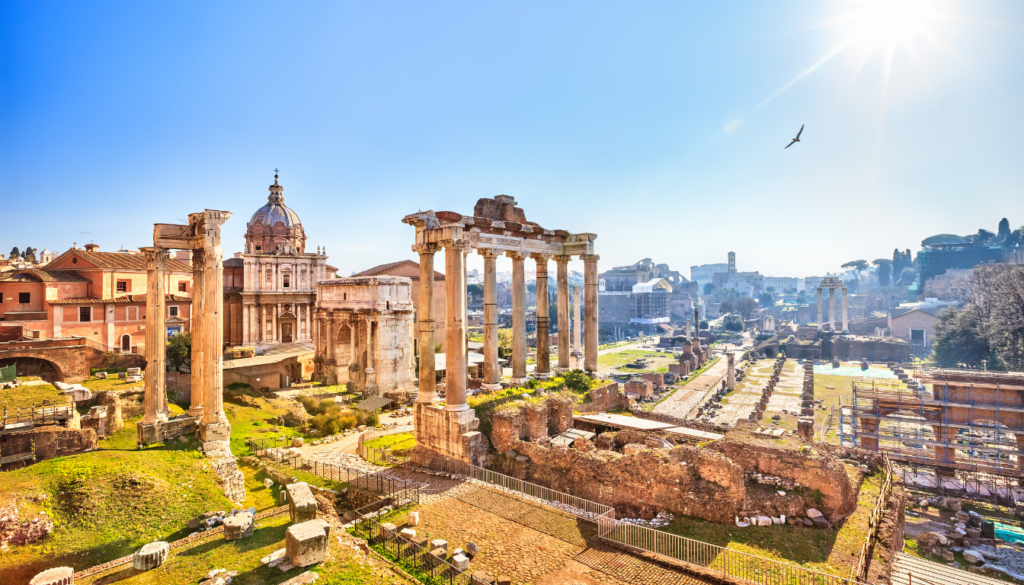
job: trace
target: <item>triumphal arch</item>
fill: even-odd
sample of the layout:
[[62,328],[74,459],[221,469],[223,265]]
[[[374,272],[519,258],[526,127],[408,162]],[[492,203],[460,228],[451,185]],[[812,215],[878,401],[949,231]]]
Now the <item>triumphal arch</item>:
[[[413,248],[420,256],[420,281],[418,327],[420,355],[419,386],[415,418],[417,443],[435,453],[481,464],[487,452],[487,439],[477,431],[478,421],[466,402],[467,377],[466,350],[466,257],[472,250],[484,257],[484,357],[483,390],[501,389],[498,359],[498,324],[496,258],[503,254],[513,260],[512,287],[513,314],[512,385],[521,384],[527,380],[526,299],[525,262],[528,258],[536,262],[537,346],[535,378],[551,377],[548,293],[548,263],[556,261],[557,311],[560,318],[557,371],[566,371],[570,366],[568,261],[578,255],[584,262],[585,305],[584,370],[596,375],[598,359],[598,257],[594,250],[595,234],[546,229],[528,220],[510,195],[478,199],[472,217],[449,211],[413,213],[402,220],[416,229],[416,243]],[[445,249],[446,343],[446,368],[445,405],[440,407],[435,383],[433,285],[434,253]],[[419,447],[413,458],[434,456]]]

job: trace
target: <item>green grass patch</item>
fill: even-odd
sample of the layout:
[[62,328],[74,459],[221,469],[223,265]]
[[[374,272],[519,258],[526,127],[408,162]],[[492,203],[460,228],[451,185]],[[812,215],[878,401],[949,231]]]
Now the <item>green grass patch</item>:
[[411,450],[416,444],[415,435],[411,433],[398,433],[381,437],[365,442],[364,445],[370,448],[397,451],[404,451]]
[[36,384],[28,385],[23,383],[20,387],[0,390],[0,409],[7,408],[10,415],[14,415],[17,408],[29,408],[33,406],[42,404],[44,400],[53,401],[63,401],[65,397],[51,384]]
[[647,357],[652,358],[675,358],[674,354],[649,350],[625,350],[620,352],[603,354],[598,357],[598,367],[611,368],[623,366],[628,363],[634,362],[638,359]]
[[85,381],[81,384],[94,392],[101,391],[120,391],[134,389],[144,389],[144,382],[135,382],[129,383],[115,376],[107,379],[101,379],[93,378]]

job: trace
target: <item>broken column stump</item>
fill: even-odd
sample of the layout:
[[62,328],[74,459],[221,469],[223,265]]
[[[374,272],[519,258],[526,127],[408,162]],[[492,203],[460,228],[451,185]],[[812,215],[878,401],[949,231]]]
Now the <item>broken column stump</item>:
[[241,512],[232,515],[224,519],[223,523],[224,529],[224,535],[226,540],[237,540],[246,538],[252,535],[254,530],[254,516],[248,512]]
[[74,581],[74,570],[70,567],[59,567],[52,568],[38,574],[30,580],[30,585],[72,585]]
[[161,541],[155,541],[147,544],[133,554],[132,564],[134,568],[141,571],[147,571],[158,567],[163,564],[169,550],[169,546],[167,542]]

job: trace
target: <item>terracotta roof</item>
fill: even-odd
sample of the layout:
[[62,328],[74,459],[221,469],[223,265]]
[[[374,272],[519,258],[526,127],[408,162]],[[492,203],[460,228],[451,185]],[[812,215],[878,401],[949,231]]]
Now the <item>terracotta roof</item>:
[[230,258],[223,261],[223,267],[244,267],[244,260],[241,258]]
[[[419,263],[411,260],[404,260],[402,261],[394,262],[377,266],[350,276],[376,276],[388,274],[398,268],[406,265],[412,267],[418,272],[420,267]],[[445,275],[434,270],[434,281],[445,280]]]
[[[50,264],[55,265],[73,255],[77,256],[100,268],[110,269],[147,270],[147,265],[145,254],[138,254],[88,251],[80,249],[70,249],[52,260]],[[165,270],[169,272],[186,273],[192,273],[192,267],[178,260],[169,257],[166,261]]]
[[[99,298],[68,298],[47,300],[50,305],[68,305],[91,304],[146,304],[146,295],[128,295],[121,297],[103,299]],[[178,303],[187,302],[191,302],[191,297],[170,294],[165,296],[165,302],[173,302]]]
[[88,278],[83,277],[72,271],[47,271],[35,268],[12,270],[0,274],[0,282],[7,282],[19,280],[24,280],[23,276],[34,278],[42,282],[82,282],[86,283],[91,282]]

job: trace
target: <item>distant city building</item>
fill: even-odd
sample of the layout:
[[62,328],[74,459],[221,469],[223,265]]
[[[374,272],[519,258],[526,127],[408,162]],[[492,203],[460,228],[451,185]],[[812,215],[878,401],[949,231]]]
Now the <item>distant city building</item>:
[[958,303],[953,301],[943,301],[933,298],[928,298],[923,301],[911,303],[904,303],[897,307],[889,310],[887,316],[888,328],[892,337],[906,341],[913,346],[923,348],[931,347],[931,340],[934,335],[934,325],[938,320],[941,312],[951,307],[955,307]]
[[769,288],[773,288],[775,293],[782,293],[788,290],[797,290],[800,279],[793,277],[771,277],[767,276],[763,278],[763,285],[766,291]]
[[[764,288],[764,277],[757,272],[741,272],[737,271],[736,262],[736,256],[734,252],[729,252],[727,267],[726,271],[713,273],[711,281],[715,288],[731,288],[735,289],[745,296],[751,296],[756,292],[761,292]],[[739,283],[747,283],[743,286]]]
[[715,273],[728,272],[728,264],[722,263],[717,264],[706,264],[698,266],[691,266],[690,270],[691,272],[690,280],[699,284],[702,289],[706,284],[711,282]]
[[633,265],[615,267],[599,275],[598,301],[599,321],[603,334],[633,335],[641,331],[650,334],[673,321],[681,325],[691,318],[694,302],[697,297],[698,284],[687,279],[677,271],[671,270],[667,264],[655,264],[647,257]]
[[996,263],[1004,261],[1004,249],[998,246],[990,246],[978,243],[965,244],[939,244],[925,247],[917,255],[917,268],[914,284],[909,288],[915,294],[922,295],[925,290],[925,283],[929,280],[944,273],[950,269],[969,269],[987,263]]

